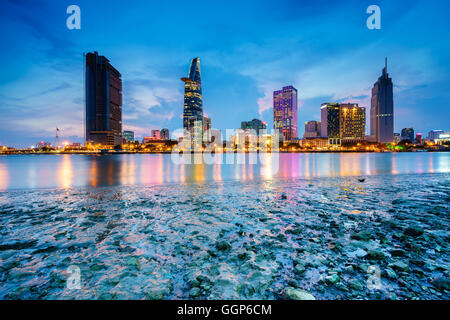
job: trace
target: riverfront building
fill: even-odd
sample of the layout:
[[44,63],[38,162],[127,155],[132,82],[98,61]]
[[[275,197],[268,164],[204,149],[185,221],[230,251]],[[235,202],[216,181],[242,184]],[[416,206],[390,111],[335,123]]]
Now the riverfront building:
[[86,102],[86,142],[90,143],[113,146],[122,144],[122,84],[121,75],[110,63],[108,59],[103,56],[99,56],[97,52],[86,54],[85,86]]
[[387,72],[387,57],[386,59],[385,66],[382,71],[382,74],[372,88],[372,93],[370,115],[370,126],[371,140],[381,143],[393,142],[394,138],[393,135],[394,131],[393,104],[393,85],[392,80]]
[[280,138],[287,140],[294,140],[298,138],[298,133],[297,129],[298,125],[297,120],[298,109],[297,105],[298,105],[297,89],[292,86],[287,86],[279,90],[273,92],[273,119],[274,129],[279,130],[280,134]]
[[188,148],[198,149],[202,147],[203,133],[203,110],[202,91],[201,82],[200,59],[199,57],[192,59],[188,77],[181,78],[185,85],[184,104],[183,121],[184,137],[183,141],[187,144],[189,140],[192,145]]

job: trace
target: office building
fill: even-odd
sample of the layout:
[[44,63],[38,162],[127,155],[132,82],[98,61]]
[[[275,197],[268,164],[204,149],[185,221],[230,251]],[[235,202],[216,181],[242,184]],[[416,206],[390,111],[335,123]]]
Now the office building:
[[186,145],[189,136],[190,139],[191,147],[194,150],[202,147],[203,133],[203,109],[202,92],[201,81],[200,58],[194,58],[191,62],[188,77],[181,78],[185,85],[184,104],[183,120],[184,138],[183,140]]
[[414,129],[412,128],[403,128],[401,132],[401,140],[407,140],[411,143],[415,142],[414,141]]
[[303,137],[306,138],[312,138],[321,137],[321,122],[319,121],[307,121],[309,122],[305,122],[305,131]]
[[160,135],[160,139],[163,140],[170,140],[169,129],[165,128],[163,128],[162,130],[161,128]]
[[292,86],[287,86],[279,90],[273,92],[273,117],[274,129],[279,130],[280,134],[280,138],[287,140],[294,140],[298,138],[297,127],[298,126],[297,119],[297,115],[298,111],[297,107],[298,103],[298,97],[297,89]]
[[241,124],[241,129],[244,130],[255,130],[255,131],[257,135],[262,134],[263,134],[266,132],[267,126],[266,122],[264,122],[260,120],[255,118],[250,121],[242,121]]
[[382,71],[382,74],[372,88],[372,93],[370,115],[370,131],[372,140],[381,143],[393,142],[394,125],[393,104],[393,85],[392,80],[387,72],[387,59],[386,57],[385,66]]
[[359,107],[358,104],[353,104],[349,103],[347,104],[340,104],[339,121],[339,138],[341,139],[341,143],[350,142],[360,142],[365,140],[366,122],[366,109],[363,107]]
[[329,145],[341,145],[339,124],[340,122],[340,104],[336,103],[323,103],[321,106],[321,136],[328,139]]
[[86,100],[86,142],[111,146],[120,145],[122,142],[122,84],[121,75],[110,63],[108,59],[103,56],[99,56],[97,52],[86,54],[85,88]]
[[134,132],[132,131],[123,131],[123,132],[122,136],[126,143],[133,143],[134,141]]

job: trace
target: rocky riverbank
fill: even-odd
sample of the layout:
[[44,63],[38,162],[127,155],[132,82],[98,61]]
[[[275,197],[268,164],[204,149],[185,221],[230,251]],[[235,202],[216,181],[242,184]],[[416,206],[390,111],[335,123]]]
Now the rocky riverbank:
[[[0,299],[314,299],[450,299],[449,264],[449,215],[450,185],[449,174],[426,174],[420,175],[389,175],[367,176],[362,183],[355,177],[344,177],[248,182],[229,181],[198,184],[174,184],[158,186],[142,186],[13,191],[0,193]],[[69,272],[75,267],[80,269],[80,289],[67,288],[67,280],[75,275]]]

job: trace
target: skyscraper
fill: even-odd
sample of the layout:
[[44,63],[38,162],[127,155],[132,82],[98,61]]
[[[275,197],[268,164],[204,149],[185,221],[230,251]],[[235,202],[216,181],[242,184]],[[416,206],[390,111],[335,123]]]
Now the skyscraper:
[[365,108],[353,103],[347,103],[343,104],[337,103],[323,103],[321,107],[321,136],[328,138],[328,145],[340,145],[344,142],[357,142],[365,140],[365,127],[366,123]]
[[339,135],[342,142],[357,142],[365,140],[366,130],[366,110],[364,107],[360,107],[356,104],[349,103],[340,105],[339,128]]
[[189,71],[189,76],[180,79],[185,83],[184,105],[183,120],[183,126],[185,133],[185,140],[188,132],[191,139],[191,147],[201,148],[203,135],[203,120],[202,97],[200,62],[200,61],[199,57],[192,59]]
[[297,127],[297,112],[298,114],[297,105],[297,89],[292,86],[287,86],[279,90],[273,92],[273,117],[274,129],[278,129],[282,135],[283,140],[293,140],[298,138]]
[[323,138],[328,138],[328,145],[341,145],[340,136],[340,129],[339,125],[340,119],[340,105],[337,103],[323,103],[321,106],[321,134]]
[[393,124],[393,85],[392,80],[387,72],[387,57],[385,61],[385,66],[382,71],[382,74],[372,88],[372,92],[370,116],[370,127],[371,139],[380,143],[393,142],[394,125]]
[[86,142],[98,143],[100,144],[114,146],[122,143],[122,85],[121,74],[110,64],[108,59],[103,56],[99,56],[97,52],[86,54],[86,72],[85,76],[86,106]]

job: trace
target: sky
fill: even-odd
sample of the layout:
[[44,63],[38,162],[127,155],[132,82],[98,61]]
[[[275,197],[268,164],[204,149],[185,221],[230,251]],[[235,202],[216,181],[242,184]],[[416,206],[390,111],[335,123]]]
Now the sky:
[[[204,114],[212,119],[212,127],[218,129],[239,128],[242,121],[260,118],[272,126],[272,92],[290,84],[297,88],[299,101],[298,116],[299,137],[303,135],[305,121],[320,120],[320,105],[325,102],[353,102],[370,109],[371,88],[384,67],[384,59],[388,56],[388,71],[394,82],[394,127],[396,132],[407,126],[425,134],[434,128],[449,131],[450,81],[449,1],[443,1],[336,1],[267,0],[215,1],[85,1],[73,0],[69,1],[1,0],[0,8],[0,145],[28,147],[42,140],[55,143],[55,127],[60,128],[60,140],[83,142],[84,132],[83,52],[97,51],[108,58],[113,66],[121,72],[123,83],[123,130],[134,130],[137,137],[150,135],[152,129],[168,128],[172,131],[182,127],[183,97],[184,86],[180,78],[187,76],[191,58],[200,57],[201,63]],[[67,7],[74,4],[81,8],[81,30],[70,30],[66,27]],[[369,30],[366,25],[368,5],[377,4],[381,10],[381,29]]]

